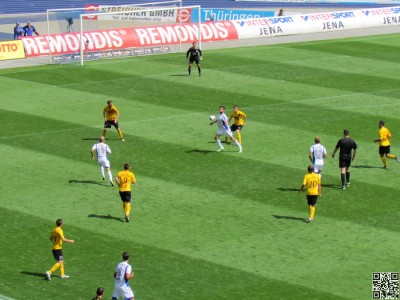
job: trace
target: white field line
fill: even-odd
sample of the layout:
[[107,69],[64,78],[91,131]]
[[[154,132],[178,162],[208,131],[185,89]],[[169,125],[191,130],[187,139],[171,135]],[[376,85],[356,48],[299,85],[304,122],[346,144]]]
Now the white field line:
[[0,300],[16,300],[16,299],[5,296],[0,294]]
[[[241,109],[247,110],[266,108],[271,111],[294,110],[307,110],[310,108],[294,108],[284,109],[277,107],[276,109],[270,106],[282,106],[290,104],[311,102],[316,101],[328,100],[335,99],[344,98],[369,94],[381,93],[400,90],[400,89],[392,89],[390,90],[385,90],[372,92],[360,93],[355,93],[343,95],[324,97],[319,98],[298,100],[282,103],[259,105],[244,107]],[[163,117],[153,118],[138,120],[133,120],[125,122],[121,122],[120,124],[130,125],[131,124],[164,120],[189,117],[213,113],[204,111],[202,112],[169,116]],[[48,134],[72,131],[81,130],[91,128],[103,128],[103,125],[94,125],[92,126],[87,126],[74,128],[40,132],[17,135],[0,137],[0,139],[7,139],[12,138],[32,136],[44,134]],[[396,106],[400,105],[400,101],[399,103],[382,104],[378,104],[359,106],[349,106],[345,107],[341,106],[337,108],[328,108],[320,107],[319,110],[337,110],[361,108],[381,107]]]

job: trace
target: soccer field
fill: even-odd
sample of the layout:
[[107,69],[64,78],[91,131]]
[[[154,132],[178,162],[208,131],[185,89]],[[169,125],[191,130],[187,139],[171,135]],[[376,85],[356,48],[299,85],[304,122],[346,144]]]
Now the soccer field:
[[[399,272],[400,166],[390,159],[388,170],[384,170],[373,140],[378,137],[378,120],[383,119],[392,133],[392,153],[400,156],[400,34],[231,49],[207,50],[207,44],[203,45],[202,77],[198,77],[196,67],[189,78],[184,53],[86,63],[85,67],[57,65],[0,70],[0,105],[3,127],[0,136],[2,158],[1,195],[0,299],[90,299],[99,285],[105,287],[105,299],[110,299],[113,288],[113,273],[123,251],[129,251],[136,276],[131,283],[137,300],[246,299],[372,299],[372,272]],[[91,159],[90,149],[102,133],[102,109],[110,98],[121,112],[120,125],[127,142],[121,142],[114,128],[108,131],[106,141],[113,152],[110,157],[113,176],[129,161],[137,180],[132,193],[133,214],[130,223],[125,223],[118,189],[101,180],[97,163]],[[308,216],[305,194],[299,195],[298,190],[309,165],[308,152],[317,134],[328,151],[322,178],[322,197],[317,204],[316,221],[310,224],[303,222]],[[210,126],[208,117],[217,114],[219,105],[226,105],[228,117],[235,103],[249,116],[243,132],[243,153],[232,143],[220,154],[213,139],[217,125]],[[342,191],[337,157],[329,157],[346,127],[358,145],[358,155],[351,168],[351,187]],[[71,278],[60,280],[56,271],[52,281],[45,281],[44,273],[54,264],[49,236],[57,218],[63,218],[65,237],[75,240],[75,244],[64,243],[65,271]]]

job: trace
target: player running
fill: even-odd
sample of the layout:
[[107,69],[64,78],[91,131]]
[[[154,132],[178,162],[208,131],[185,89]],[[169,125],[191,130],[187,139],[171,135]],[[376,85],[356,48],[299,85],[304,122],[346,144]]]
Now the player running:
[[217,122],[218,128],[218,130],[215,136],[215,140],[219,146],[219,148],[216,152],[221,152],[224,148],[219,138],[220,138],[221,135],[224,135],[228,137],[237,145],[239,149],[239,153],[242,153],[242,147],[240,143],[234,138],[231,130],[229,126],[228,119],[225,113],[225,106],[220,106],[219,109],[219,113],[216,119],[209,124],[211,125]]
[[112,175],[110,168],[110,163],[108,158],[108,154],[111,154],[111,150],[107,144],[105,144],[104,140],[106,139],[102,135],[99,139],[99,143],[94,144],[92,148],[91,149],[91,155],[93,160],[95,160],[96,159],[94,155],[96,151],[97,159],[97,161],[99,165],[103,181],[105,178],[104,168],[108,169],[107,170],[108,176],[111,186],[114,186]]
[[[241,145],[242,143],[241,131],[246,124],[247,119],[247,115],[244,112],[240,111],[238,105],[234,105],[234,110],[230,116],[228,122],[229,124],[233,117],[234,121],[234,124],[230,126],[230,128],[232,132],[236,132],[238,141]],[[227,142],[227,136],[224,141]]]

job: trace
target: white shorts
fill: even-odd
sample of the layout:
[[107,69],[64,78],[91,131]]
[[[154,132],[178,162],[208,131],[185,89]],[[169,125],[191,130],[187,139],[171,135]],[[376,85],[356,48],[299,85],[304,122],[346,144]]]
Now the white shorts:
[[233,135],[230,129],[227,130],[223,129],[219,129],[216,134],[220,136],[224,135],[230,138],[232,138]]
[[314,164],[314,172],[317,173],[322,172],[323,168],[323,164]]
[[129,285],[125,285],[120,287],[115,286],[114,289],[112,297],[113,298],[119,299],[121,297],[124,299],[129,299],[134,298],[134,294]]
[[98,163],[100,167],[102,166],[106,168],[110,168],[110,163],[108,159],[100,159],[102,160],[98,160]]

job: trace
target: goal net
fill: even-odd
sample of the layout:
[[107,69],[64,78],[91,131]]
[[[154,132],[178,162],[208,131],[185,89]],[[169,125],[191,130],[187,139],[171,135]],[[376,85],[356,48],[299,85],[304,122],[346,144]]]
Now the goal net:
[[[118,12],[131,12],[140,9],[148,9],[160,7],[182,7],[182,0],[169,0],[167,1],[152,2],[121,5],[98,5],[88,4],[84,7],[78,8],[54,9],[48,9],[46,13],[47,21],[47,39],[49,43],[50,52],[49,50],[50,62],[52,62],[51,58],[56,51],[50,51],[57,47],[57,43],[54,43],[54,38],[51,36],[62,34],[69,33],[67,34],[79,33],[81,26],[80,15],[94,13],[98,14]],[[92,22],[93,27],[96,22]]]
[[201,27],[200,14],[200,5],[195,6],[167,7],[156,7],[148,8],[147,6],[137,7],[133,10],[121,12],[97,13],[84,14],[80,15],[80,62],[82,66],[86,60],[110,58],[167,53],[182,52],[182,43],[189,43],[195,41],[201,43],[200,31]]

